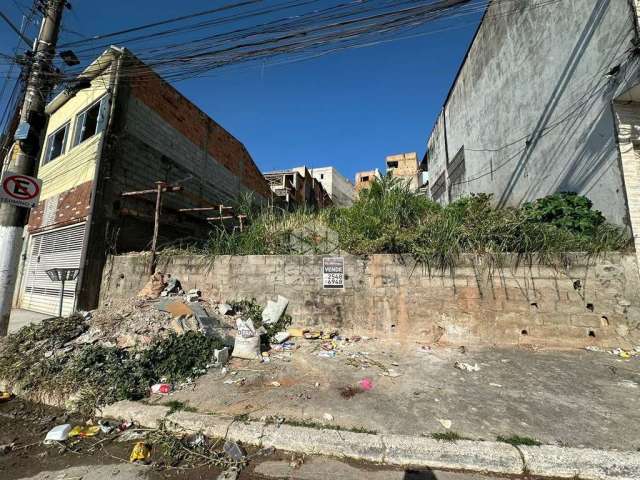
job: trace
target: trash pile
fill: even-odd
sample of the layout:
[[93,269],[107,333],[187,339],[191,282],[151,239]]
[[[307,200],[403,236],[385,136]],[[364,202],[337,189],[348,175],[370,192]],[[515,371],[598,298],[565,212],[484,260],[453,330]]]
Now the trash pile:
[[585,350],[593,352],[600,352],[607,353],[625,360],[628,360],[636,357],[640,358],[640,346],[637,346],[632,349],[628,349],[616,348],[611,350],[607,350],[596,346],[586,346]]
[[150,465],[158,469],[167,467],[185,469],[215,466],[224,470],[220,478],[234,479],[248,464],[250,460],[258,456],[272,454],[274,449],[263,449],[249,455],[240,444],[231,440],[211,439],[202,433],[189,431],[169,432],[163,424],[154,429],[140,427],[130,421],[95,420],[91,419],[83,424],[75,425],[69,423],[57,425],[48,431],[43,444],[58,448],[61,452],[90,453],[99,448],[104,449],[113,442],[126,442],[131,443],[129,462],[144,465]]

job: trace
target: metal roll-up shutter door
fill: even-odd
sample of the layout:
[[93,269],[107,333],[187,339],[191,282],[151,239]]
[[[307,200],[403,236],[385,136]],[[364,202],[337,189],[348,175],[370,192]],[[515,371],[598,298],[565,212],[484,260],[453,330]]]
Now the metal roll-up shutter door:
[[[52,268],[80,268],[81,255],[85,231],[85,223],[58,230],[35,235],[31,237],[28,253],[26,279],[20,304],[21,308],[38,312],[54,315],[58,314],[61,283],[51,281],[45,271]],[[72,313],[75,302],[76,281],[65,282],[64,294],[63,315]]]

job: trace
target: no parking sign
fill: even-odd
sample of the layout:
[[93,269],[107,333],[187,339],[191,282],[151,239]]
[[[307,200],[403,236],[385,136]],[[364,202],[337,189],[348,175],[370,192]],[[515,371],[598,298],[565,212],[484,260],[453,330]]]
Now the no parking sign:
[[36,178],[7,171],[3,176],[0,185],[0,202],[9,203],[17,207],[34,208],[38,203],[38,199],[40,194],[42,181]]

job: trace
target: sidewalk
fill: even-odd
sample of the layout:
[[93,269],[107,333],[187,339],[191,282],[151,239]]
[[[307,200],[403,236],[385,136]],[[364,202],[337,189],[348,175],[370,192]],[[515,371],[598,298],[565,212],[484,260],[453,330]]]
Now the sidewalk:
[[[404,348],[399,345],[372,340],[341,344],[335,358],[320,358],[320,342],[300,339],[301,348],[289,355],[285,352],[265,363],[234,359],[230,363],[226,374],[214,369],[191,385],[168,396],[153,396],[150,401],[159,404],[172,400],[182,402],[201,413],[255,419],[284,418],[286,423],[319,427],[324,424],[356,431],[428,437],[436,433],[454,433],[469,439],[494,441],[499,437],[522,436],[550,445],[636,451],[640,446],[640,412],[637,407],[640,396],[640,357],[624,360],[607,353],[580,351],[537,351],[521,349],[490,349],[461,351],[456,348],[423,349],[419,344]],[[457,361],[480,367],[478,372],[461,371],[453,366]],[[372,379],[373,389],[361,392],[357,383],[365,378]]]
[[25,326],[29,325],[33,323],[38,323],[45,319],[53,317],[52,315],[44,314],[27,310],[21,309],[12,309],[11,312],[8,332],[13,333]]

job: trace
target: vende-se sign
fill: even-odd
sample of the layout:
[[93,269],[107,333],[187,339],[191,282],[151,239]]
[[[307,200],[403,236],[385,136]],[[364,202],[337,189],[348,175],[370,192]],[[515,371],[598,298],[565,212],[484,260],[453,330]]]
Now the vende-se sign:
[[3,176],[0,185],[0,202],[11,204],[18,207],[33,208],[38,204],[38,199],[40,194],[42,181],[36,178],[7,171]]
[[344,257],[329,257],[327,258],[323,258],[323,288],[328,289],[344,289]]

